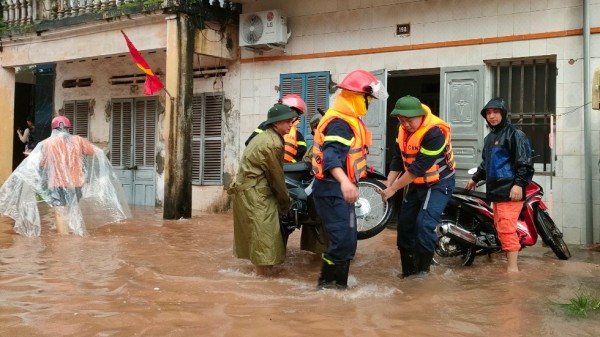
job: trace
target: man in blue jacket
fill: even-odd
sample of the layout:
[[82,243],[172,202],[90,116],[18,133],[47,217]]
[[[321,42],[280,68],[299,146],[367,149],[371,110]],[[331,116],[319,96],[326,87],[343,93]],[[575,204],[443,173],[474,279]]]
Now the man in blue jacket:
[[508,111],[505,101],[498,97],[489,101],[481,111],[481,115],[485,118],[492,131],[485,137],[481,163],[476,172],[466,184],[465,189],[474,189],[478,181],[486,180],[486,197],[493,202],[494,221],[503,250],[506,251],[508,263],[507,272],[511,273],[518,272],[517,257],[521,247],[516,226],[519,215],[521,211],[526,194],[526,188],[534,174],[531,146],[524,132],[512,125],[508,119]]

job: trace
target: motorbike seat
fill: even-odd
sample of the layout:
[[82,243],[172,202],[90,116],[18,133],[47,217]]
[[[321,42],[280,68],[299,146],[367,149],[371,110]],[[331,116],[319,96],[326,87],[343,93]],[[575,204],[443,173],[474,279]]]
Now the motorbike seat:
[[284,173],[300,172],[309,171],[310,171],[312,167],[311,163],[305,162],[298,162],[296,163],[286,163],[283,165],[283,169]]
[[473,196],[480,199],[488,201],[487,200],[486,193],[472,190],[467,190],[463,188],[459,187],[456,187],[454,191],[454,194],[468,195]]

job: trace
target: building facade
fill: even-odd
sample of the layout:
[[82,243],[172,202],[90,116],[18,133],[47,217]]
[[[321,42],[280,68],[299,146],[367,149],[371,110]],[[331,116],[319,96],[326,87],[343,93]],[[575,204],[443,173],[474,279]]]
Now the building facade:
[[[284,49],[270,48],[243,49],[241,57],[241,119],[252,119],[254,123],[242,123],[240,132],[242,140],[263,117],[259,112],[264,112],[280,92],[294,91],[327,107],[333,96],[332,86],[352,70],[363,69],[375,72],[386,84],[391,97],[386,103],[372,106],[366,118],[374,133],[375,142],[370,151],[369,163],[384,171],[389,163],[389,154],[394,142],[396,122],[387,118],[397,98],[408,94],[418,97],[453,126],[453,141],[459,172],[458,184],[463,184],[467,177],[466,170],[480,162],[480,149],[488,127],[479,113],[486,101],[500,95],[510,104],[510,119],[526,132],[533,144],[536,173],[534,179],[544,187],[546,193],[544,197],[554,219],[563,232],[567,243],[598,242],[600,237],[599,131],[597,88],[594,72],[600,65],[600,18],[600,2],[576,0],[565,1],[469,0],[394,0],[316,1],[300,1],[257,1],[244,3],[243,13],[277,10],[286,16],[290,36]],[[313,84],[308,77],[316,74],[327,79],[322,87]],[[591,35],[587,37],[583,34],[586,14]],[[589,47],[589,55],[584,51],[587,43]],[[587,104],[584,95],[589,92]]]
[[[192,208],[203,211],[225,211],[229,206],[226,189],[232,184],[246,138],[266,117],[266,112],[283,94],[297,93],[307,101],[308,110],[301,129],[310,142],[307,121],[319,108],[327,109],[335,94],[335,84],[354,69],[370,70],[386,83],[390,99],[372,104],[366,120],[374,134],[374,145],[370,148],[369,164],[386,172],[396,133],[395,120],[387,118],[397,98],[408,94],[418,97],[453,126],[453,140],[459,172],[459,184],[465,183],[468,169],[477,165],[487,127],[479,112],[487,100],[499,95],[510,103],[510,119],[528,134],[534,147],[535,179],[546,189],[545,200],[567,243],[580,244],[600,241],[600,121],[598,117],[598,76],[594,75],[600,63],[600,0],[369,0],[301,1],[243,0],[239,26],[209,22],[195,34],[191,114]],[[54,1],[47,12],[38,0],[29,12],[25,1],[1,1],[4,27],[22,26],[22,34],[2,35],[0,58],[0,114],[5,123],[0,124],[0,156],[10,158],[19,151],[15,130],[31,111],[51,108],[53,113],[65,114],[74,120],[75,130],[106,150],[134,204],[160,206],[164,203],[165,169],[177,170],[179,163],[166,163],[171,99],[164,91],[148,97],[142,94],[143,76],[129,55],[120,30],[126,33],[172,94],[177,86],[177,16],[166,10],[168,3],[142,13],[128,13],[127,2],[82,1],[77,9],[70,2]],[[270,42],[247,35],[252,25],[245,22],[253,13],[265,18],[264,29],[271,30],[271,24],[284,26],[287,33]],[[0,184],[7,178],[16,163],[0,162]],[[49,104],[40,103],[46,91],[51,91]],[[35,97],[36,106],[31,106],[29,97]],[[44,75],[52,73],[48,86]],[[37,30],[27,31],[34,22]]]

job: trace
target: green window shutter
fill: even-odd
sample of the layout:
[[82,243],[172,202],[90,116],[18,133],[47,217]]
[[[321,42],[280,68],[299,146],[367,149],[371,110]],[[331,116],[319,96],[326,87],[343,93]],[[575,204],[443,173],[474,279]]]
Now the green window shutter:
[[155,147],[156,131],[157,99],[154,97],[140,99],[140,98],[135,99],[135,129],[134,140],[135,166],[153,167],[155,163]]
[[202,123],[203,108],[204,94],[194,94],[192,100],[192,142],[191,146],[192,156],[192,179],[193,183],[197,184],[201,184],[201,153]]
[[203,185],[222,185],[223,158],[223,142],[222,144],[223,120],[222,114],[223,106],[223,95],[220,93],[203,93],[194,95],[192,101],[192,179],[193,183]]
[[112,103],[111,126],[111,151],[110,155],[111,163],[116,168],[130,167],[132,163],[131,144],[132,146],[132,134],[131,130],[132,124],[133,100],[114,100]]

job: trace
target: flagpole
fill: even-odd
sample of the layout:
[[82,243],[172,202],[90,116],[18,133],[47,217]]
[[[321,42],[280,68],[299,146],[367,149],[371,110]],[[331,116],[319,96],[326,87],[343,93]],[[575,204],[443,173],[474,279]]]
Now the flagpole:
[[165,92],[170,98],[171,102],[174,102],[174,98],[169,92],[166,88],[167,87],[163,87],[163,89]]

